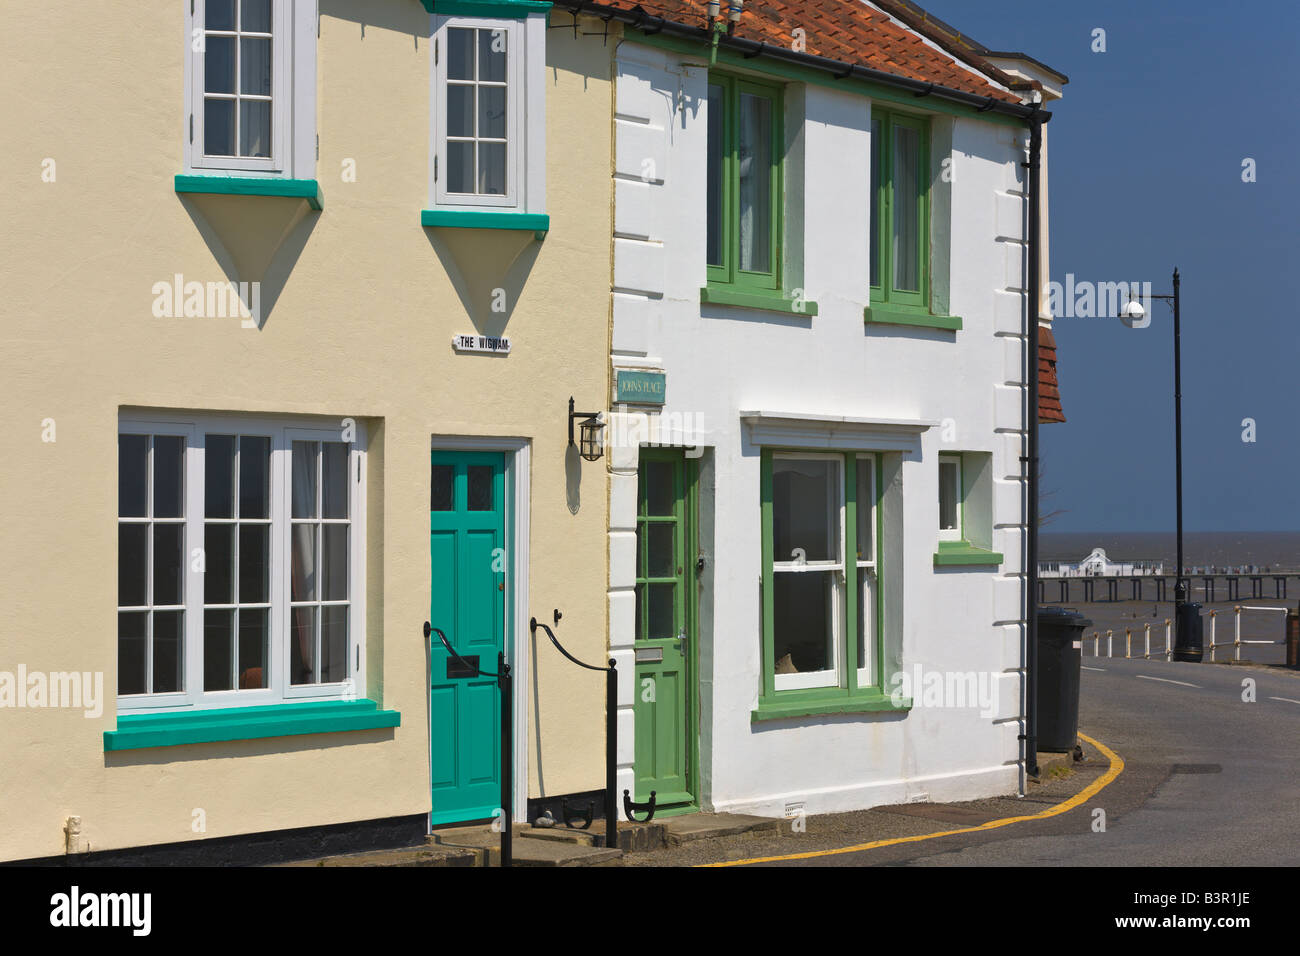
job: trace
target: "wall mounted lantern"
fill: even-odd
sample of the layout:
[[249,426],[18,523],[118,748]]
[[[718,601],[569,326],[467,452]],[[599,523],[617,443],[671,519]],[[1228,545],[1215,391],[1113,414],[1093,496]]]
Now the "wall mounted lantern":
[[598,461],[603,454],[602,430],[606,425],[598,419],[599,412],[575,412],[574,407],[574,397],[569,399],[568,430],[568,446],[574,446],[574,418],[583,418],[579,425],[580,431],[580,444],[579,449],[582,459],[593,462]]

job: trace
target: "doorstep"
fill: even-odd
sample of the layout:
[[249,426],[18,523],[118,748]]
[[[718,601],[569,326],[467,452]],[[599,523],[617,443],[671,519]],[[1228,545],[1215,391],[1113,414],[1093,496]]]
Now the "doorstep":
[[784,820],[776,818],[724,813],[696,813],[667,818],[663,821],[669,847],[702,840],[725,840],[729,842],[739,839],[747,839],[763,836],[775,836],[779,831]]
[[[534,829],[528,825],[515,824],[512,843],[512,863],[520,867],[563,867],[620,866],[623,850],[606,848],[577,841],[529,838]],[[472,826],[462,826],[436,829],[428,838],[430,845],[468,851],[475,856],[475,866],[500,866],[500,834],[488,824]],[[570,831],[578,834],[587,831]]]
[[278,864],[285,867],[472,867],[478,865],[476,855],[470,850],[448,846],[426,845],[394,849],[367,851]]

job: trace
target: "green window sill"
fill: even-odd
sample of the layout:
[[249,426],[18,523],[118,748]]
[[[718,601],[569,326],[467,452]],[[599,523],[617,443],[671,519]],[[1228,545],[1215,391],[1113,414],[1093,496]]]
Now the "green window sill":
[[400,727],[400,712],[378,709],[377,702],[367,699],[350,701],[309,702],[177,712],[118,715],[116,730],[103,732],[105,752],[201,743]]
[[958,331],[963,328],[962,318],[954,316],[937,316],[919,310],[913,311],[881,304],[873,304],[865,310],[865,322],[875,324],[890,324]]
[[485,210],[426,209],[421,211],[421,226],[426,227],[439,227],[533,231],[538,239],[543,239],[549,231],[549,215]]
[[778,693],[776,698],[760,699],[758,707],[751,712],[751,722],[840,714],[887,712],[905,713],[912,708],[912,698],[903,698],[896,705],[891,697],[877,692],[849,697],[841,691],[827,696],[816,691],[788,691]]
[[1005,557],[1000,553],[974,547],[965,542],[940,542],[934,557],[934,566],[991,566],[1000,565]]
[[323,193],[316,179],[285,179],[216,175],[178,175],[174,178],[174,188],[177,193],[256,196],[305,199],[314,210],[321,210],[323,206]]
[[532,13],[548,13],[552,7],[550,0],[420,0],[428,12],[448,16],[523,18]]
[[700,300],[702,304],[723,305],[814,317],[818,315],[818,306],[816,302],[786,299],[778,292],[741,292],[729,287],[714,285],[710,285],[700,289]]

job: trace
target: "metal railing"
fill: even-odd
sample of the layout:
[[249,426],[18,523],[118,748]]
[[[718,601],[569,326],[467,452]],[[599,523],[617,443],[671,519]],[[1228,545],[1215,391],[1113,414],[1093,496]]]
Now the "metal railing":
[[[1292,610],[1286,607],[1265,607],[1238,605],[1232,609],[1234,614],[1234,639],[1230,642],[1216,642],[1216,626],[1218,611],[1213,609],[1207,612],[1209,619],[1209,640],[1205,646],[1209,653],[1209,662],[1216,662],[1216,650],[1234,647],[1234,660],[1241,661],[1241,646],[1256,645],[1278,646],[1286,644],[1286,640],[1248,640],[1241,637],[1242,614],[1246,612],[1280,612],[1285,615]],[[1103,634],[1106,642],[1106,658],[1114,658],[1114,628],[1102,632],[1094,631],[1091,637],[1094,657],[1102,657],[1100,646]],[[1172,660],[1172,619],[1164,619],[1164,651],[1155,655],[1168,661]],[[1151,637],[1152,624],[1146,621],[1141,627],[1142,635],[1143,653],[1135,659],[1152,659]],[[1134,627],[1124,628],[1124,659],[1134,659],[1133,648]]]

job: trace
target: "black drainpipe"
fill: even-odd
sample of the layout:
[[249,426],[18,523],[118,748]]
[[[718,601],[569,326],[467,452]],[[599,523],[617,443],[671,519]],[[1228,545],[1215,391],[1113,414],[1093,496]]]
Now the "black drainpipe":
[[1037,777],[1039,770],[1037,765],[1038,611],[1039,440],[1039,360],[1041,288],[1041,158],[1043,115],[1036,112],[1029,117],[1030,141],[1027,184],[1029,208],[1028,240],[1029,298],[1026,311],[1027,319],[1029,393],[1028,397],[1027,484],[1027,542],[1026,649],[1025,656],[1026,678],[1026,724],[1024,738],[1024,765],[1026,774]]

